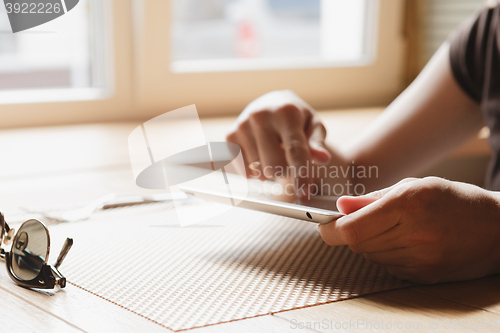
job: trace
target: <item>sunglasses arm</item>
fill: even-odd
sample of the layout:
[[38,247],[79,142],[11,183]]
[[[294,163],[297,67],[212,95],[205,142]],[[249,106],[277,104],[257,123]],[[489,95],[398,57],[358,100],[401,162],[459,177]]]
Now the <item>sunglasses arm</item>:
[[71,238],[67,238],[54,265],[54,268],[57,270],[62,263],[72,246],[73,244],[73,239]]
[[55,280],[55,284],[56,286],[60,286],[61,288],[65,288],[66,284],[66,279],[58,270],[58,269],[51,265],[48,265],[50,268],[54,276]]

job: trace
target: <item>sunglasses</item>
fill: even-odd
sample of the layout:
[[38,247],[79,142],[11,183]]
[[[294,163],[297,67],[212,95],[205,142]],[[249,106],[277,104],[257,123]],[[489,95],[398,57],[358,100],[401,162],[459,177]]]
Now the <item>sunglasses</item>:
[[40,221],[35,219],[31,219],[23,223],[17,232],[9,227],[5,221],[3,214],[0,213],[0,224],[1,228],[0,237],[0,246],[2,241],[6,245],[12,244],[10,252],[6,252],[2,247],[0,250],[0,258],[4,259],[6,263],[8,273],[12,280],[23,287],[45,289],[52,289],[56,286],[63,288],[66,286],[66,279],[57,269],[62,263],[73,243],[72,238],[67,238],[57,259],[54,265],[47,264],[50,247],[50,237],[49,232],[45,225]]

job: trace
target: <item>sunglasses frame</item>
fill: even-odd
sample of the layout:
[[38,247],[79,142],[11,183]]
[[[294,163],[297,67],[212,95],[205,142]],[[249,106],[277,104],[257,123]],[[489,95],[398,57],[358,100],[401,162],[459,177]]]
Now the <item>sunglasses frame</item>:
[[[60,273],[58,269],[72,245],[73,241],[71,238],[67,238],[59,255],[55,265],[47,264],[50,248],[50,233],[44,223],[36,219],[31,219],[24,222],[19,229],[20,230],[24,224],[31,221],[35,221],[41,224],[47,233],[47,253],[44,264],[42,266],[37,276],[31,280],[25,280],[18,277],[13,271],[12,267],[13,255],[12,251],[6,252],[2,247],[0,250],[0,258],[5,259],[8,274],[13,281],[23,287],[29,288],[46,289],[53,289],[57,286],[64,288],[66,285],[66,278]],[[3,214],[0,213],[0,224],[1,228],[0,237],[0,243],[3,242],[5,233],[7,231],[7,240],[10,240],[11,236],[9,234],[10,228],[6,222],[5,222]],[[12,238],[12,244],[16,244],[18,234],[17,232]]]

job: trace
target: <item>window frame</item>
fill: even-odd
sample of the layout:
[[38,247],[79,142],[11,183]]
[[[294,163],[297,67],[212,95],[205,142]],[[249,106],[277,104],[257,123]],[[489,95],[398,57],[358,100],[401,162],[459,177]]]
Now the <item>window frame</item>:
[[[189,73],[220,72],[234,71],[239,72],[253,71],[307,69],[314,68],[349,67],[365,66],[373,62],[376,58],[377,32],[377,25],[379,0],[361,0],[367,5],[364,7],[365,23],[363,31],[364,35],[363,46],[363,55],[356,59],[345,59],[341,60],[329,59],[322,55],[294,57],[236,58],[171,60],[169,65],[171,72],[176,74]],[[323,0],[320,2],[327,2],[333,0]],[[327,20],[332,19],[326,15]],[[322,20],[325,19],[322,12]],[[320,29],[324,29],[323,23]]]
[[[343,67],[305,68],[269,70],[184,73],[175,73],[170,70],[169,52],[170,0],[99,0],[105,3],[111,19],[106,22],[107,53],[109,57],[109,75],[113,88],[107,96],[88,95],[86,100],[68,95],[62,101],[52,102],[13,103],[0,105],[1,128],[54,125],[113,121],[144,120],[187,105],[196,104],[200,116],[238,115],[249,102],[268,91],[280,89],[291,89],[317,109],[326,109],[381,105],[386,105],[403,89],[405,44],[403,28],[404,0],[378,0],[378,18],[376,22],[377,36],[375,57],[371,63],[363,65],[347,64]],[[53,91],[62,95],[64,91]]]
[[131,0],[100,0],[103,5],[103,14],[105,18],[102,23],[102,34],[105,56],[99,66],[102,71],[105,66],[104,81],[105,89],[97,88],[40,89],[20,90],[8,90],[0,91],[0,116],[2,120],[0,128],[42,126],[109,121],[130,118],[134,115],[133,99],[132,58],[132,37],[130,23],[132,15],[131,10]]
[[170,22],[170,1],[160,0],[138,0],[136,4],[140,13],[136,20],[135,33],[142,46],[136,52],[138,89],[136,102],[144,117],[152,117],[166,111],[176,109],[185,105],[196,104],[200,116],[236,115],[252,100],[269,91],[281,89],[291,89],[317,109],[382,105],[388,104],[403,89],[405,43],[403,33],[404,0],[378,0],[378,18],[375,24],[377,32],[376,50],[373,61],[363,65],[336,67],[282,69],[274,70],[203,72],[175,72],[171,70],[169,58],[170,42],[167,33]]

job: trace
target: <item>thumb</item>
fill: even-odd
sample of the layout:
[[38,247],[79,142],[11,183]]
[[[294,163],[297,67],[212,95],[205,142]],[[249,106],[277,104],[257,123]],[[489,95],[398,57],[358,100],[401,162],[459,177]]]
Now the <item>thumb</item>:
[[344,214],[350,214],[380,199],[386,195],[390,191],[395,187],[405,183],[412,182],[416,180],[415,178],[407,178],[402,180],[396,184],[386,188],[379,190],[364,195],[353,197],[355,196],[343,196],[338,199],[336,204],[339,211]]
[[318,123],[313,125],[309,137],[309,145],[310,149],[311,157],[314,161],[320,164],[327,164],[331,159],[331,155],[326,146],[325,141],[326,135],[326,131],[322,123]]
[[336,204],[339,211],[344,214],[350,214],[376,201],[382,197],[385,193],[381,192],[386,190],[382,190],[359,196],[343,196],[338,199]]

